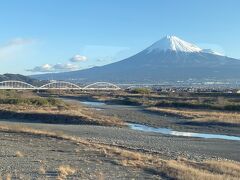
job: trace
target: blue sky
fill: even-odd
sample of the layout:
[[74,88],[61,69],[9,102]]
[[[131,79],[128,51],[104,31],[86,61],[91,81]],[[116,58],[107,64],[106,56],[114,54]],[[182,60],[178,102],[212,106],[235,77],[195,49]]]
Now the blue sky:
[[[240,58],[240,13],[239,9],[240,5],[240,0],[195,0],[122,0],[120,1],[108,0],[0,0],[0,74],[7,73],[18,73],[27,74],[38,73],[43,70],[50,71],[58,71],[89,68],[89,67],[106,64],[117,61],[132,55],[142,50],[161,38],[166,35],[175,35],[185,40],[196,44],[203,48],[212,48],[231,57]],[[31,70],[36,72],[26,71]]]

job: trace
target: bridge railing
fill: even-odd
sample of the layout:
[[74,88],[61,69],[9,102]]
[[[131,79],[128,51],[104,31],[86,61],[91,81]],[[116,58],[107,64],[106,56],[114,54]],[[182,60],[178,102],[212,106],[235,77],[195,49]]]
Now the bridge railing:
[[51,82],[39,87],[31,85],[31,84],[25,82],[12,80],[13,81],[4,81],[0,82],[0,89],[17,89],[21,90],[28,89],[34,89],[39,90],[44,89],[53,89],[72,90],[118,90],[122,89],[118,86],[112,83],[106,82],[98,82],[87,85],[85,87],[81,87],[78,85],[70,82],[60,81],[55,81]]
[[118,90],[122,89],[118,86],[112,83],[106,82],[97,82],[90,84],[84,87],[83,86],[83,90]]
[[60,81],[54,81],[56,82],[51,82],[40,87],[38,88],[41,89],[82,89],[81,87],[77,85],[70,82]]
[[0,89],[35,89],[36,87],[28,83],[20,81],[3,81],[1,82],[0,83]]

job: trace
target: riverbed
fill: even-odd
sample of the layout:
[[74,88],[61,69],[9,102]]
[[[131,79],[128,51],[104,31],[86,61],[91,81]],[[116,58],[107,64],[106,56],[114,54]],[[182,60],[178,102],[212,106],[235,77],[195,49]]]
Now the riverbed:
[[[138,131],[151,132],[158,133],[175,136],[192,137],[200,138],[215,139],[233,140],[240,141],[240,136],[236,135],[235,136],[230,133],[226,134],[223,130],[223,134],[216,133],[220,130],[218,129],[214,130],[210,128],[205,128],[206,132],[200,127],[198,131],[197,128],[193,128],[188,126],[182,125],[177,126],[176,124],[174,127],[174,122],[184,121],[184,119],[180,119],[177,117],[172,117],[164,115],[160,115],[155,113],[150,113],[146,111],[142,110],[142,108],[138,106],[115,105],[113,104],[110,105],[103,102],[93,101],[77,101],[80,103],[89,107],[91,107],[98,111],[102,111],[103,113],[113,115],[118,115],[122,119],[127,122],[129,128]],[[157,126],[152,125],[152,121],[157,121],[159,122]],[[130,120],[128,116],[132,113]],[[177,129],[171,129],[175,127]],[[184,129],[186,131],[180,131]],[[193,129],[193,131],[190,130]]]
[[[88,125],[68,125],[54,124],[32,123],[23,123],[11,122],[7,120],[1,120],[1,124],[10,124],[28,126],[37,129],[43,129],[49,131],[55,131],[87,139],[88,140],[96,142],[138,150],[145,152],[159,153],[170,158],[176,158],[181,156],[196,160],[202,160],[211,158],[218,159],[228,159],[240,161],[239,153],[240,155],[240,142],[237,140],[229,140],[212,138],[188,137],[182,135],[178,136],[155,132],[138,130],[127,127],[122,128]],[[155,128],[171,128],[171,120],[173,123],[177,120],[170,118],[167,123],[166,121],[159,122],[159,115],[155,114],[150,114],[144,111],[139,107],[133,106],[109,105],[97,102],[92,103],[88,101],[83,103],[76,100],[65,100],[68,101],[73,101],[76,103],[80,103],[88,107],[94,111],[96,109],[102,109],[100,110],[96,110],[96,113],[101,113],[112,116],[113,115],[120,117],[127,123],[135,123],[139,125],[146,125]],[[207,132],[198,129],[200,133],[205,133]],[[179,131],[179,129],[172,128],[176,131]],[[186,128],[183,128],[184,131],[179,132],[185,132]],[[162,116],[164,117],[168,120],[168,117]],[[153,122],[154,126],[151,126]]]

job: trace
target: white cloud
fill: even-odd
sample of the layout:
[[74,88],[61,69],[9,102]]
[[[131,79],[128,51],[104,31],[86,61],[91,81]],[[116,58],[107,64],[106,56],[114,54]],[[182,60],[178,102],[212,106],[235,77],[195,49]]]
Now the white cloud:
[[32,69],[28,69],[27,71],[34,72],[59,72],[70,71],[77,70],[78,68],[78,66],[73,64],[67,63],[68,64],[63,64],[59,63],[54,65],[47,64],[41,65],[43,66],[37,66]]
[[202,49],[210,51],[208,50],[210,50],[216,53],[217,54],[221,55],[225,55],[226,53],[223,47],[217,44],[211,43],[198,43],[199,47],[202,47]]
[[13,39],[12,39],[4,45],[5,47],[16,46],[20,46],[30,44],[34,42],[34,40],[32,39],[19,38],[15,38]]
[[80,55],[76,55],[69,60],[72,62],[80,62],[88,60],[87,59],[87,57],[85,56]]
[[78,69],[78,66],[73,64],[68,63],[66,64],[59,64],[61,63],[54,65],[53,68],[55,71],[70,71]]
[[[79,69],[78,65],[69,63],[58,63],[53,65],[49,64],[45,64],[40,66],[37,66],[32,69],[27,69],[26,71],[39,73],[50,72],[65,72],[70,71],[77,70]],[[70,59],[71,62],[75,62],[86,61],[87,59],[87,57],[86,56],[76,55]]]
[[48,64],[45,64],[41,66],[37,66],[32,69],[28,69],[27,71],[34,72],[51,72],[52,70],[52,66]]
[[12,39],[7,42],[3,44],[0,44],[0,60],[7,60],[19,58],[20,56],[24,55],[26,51],[26,47],[34,42],[35,41],[31,39],[19,38],[14,38],[16,39]]

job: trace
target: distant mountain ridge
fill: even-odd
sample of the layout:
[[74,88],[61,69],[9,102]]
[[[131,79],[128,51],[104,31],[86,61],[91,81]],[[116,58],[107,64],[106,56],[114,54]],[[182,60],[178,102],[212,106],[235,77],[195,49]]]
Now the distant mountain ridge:
[[0,82],[4,81],[8,81],[12,80],[21,81],[28,83],[32,85],[37,85],[42,84],[39,80],[31,78],[31,77],[26,76],[19,74],[11,74],[7,73],[7,74],[0,75]]
[[48,80],[50,77],[56,80],[66,80],[84,82],[107,81],[119,83],[158,83],[168,81],[175,81],[191,79],[199,79],[199,80],[208,78],[225,80],[230,79],[240,79],[240,60],[227,57],[208,49],[202,49],[175,36],[166,36],[141,52],[133,56],[118,62],[99,67],[95,67],[88,69],[76,71],[52,74],[35,75],[31,77]]

